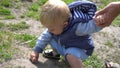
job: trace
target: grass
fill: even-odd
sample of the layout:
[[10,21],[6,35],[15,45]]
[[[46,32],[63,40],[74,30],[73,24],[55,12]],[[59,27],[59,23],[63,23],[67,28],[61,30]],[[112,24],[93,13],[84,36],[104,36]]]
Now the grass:
[[19,18],[25,18],[25,15],[23,14],[19,16],[21,17]]
[[110,41],[108,41],[104,44],[110,47],[113,47],[113,43]]
[[64,2],[68,4],[74,1],[75,0],[63,0]]
[[[13,40],[16,40],[21,42],[22,43],[27,43],[29,47],[34,47],[37,38],[34,36],[27,34],[14,34],[10,32],[2,31],[0,31],[0,62],[4,61],[2,60],[7,60],[11,58],[12,58],[14,51],[11,51],[11,47],[13,43]],[[47,0],[38,0],[38,1],[34,3],[27,8],[29,9],[27,13],[26,11],[26,15],[21,15],[21,18],[23,18],[27,15],[28,17],[35,18],[37,20],[39,20],[39,7],[44,4]],[[5,16],[5,19],[11,19],[15,18],[12,14],[11,16],[11,11],[9,9],[10,6],[12,5],[11,0],[0,0],[0,16]],[[94,54],[85,61],[84,62],[85,67],[88,68],[105,68],[103,63],[102,62],[97,56],[97,55]],[[8,28],[12,31],[22,30],[27,29],[30,27],[27,23],[23,21],[23,22],[12,24],[7,25],[7,27],[6,27],[4,23],[0,22],[0,30],[3,26],[4,27]],[[100,0],[102,4],[99,7],[99,9],[103,8],[105,6],[111,1],[113,0],[111,0]],[[120,16],[119,16],[114,20],[112,25],[119,26],[120,26]],[[114,46],[113,45],[112,42],[108,41],[105,44],[110,47]],[[72,2],[74,0],[62,0],[64,1],[68,4]],[[16,7],[19,8],[20,8],[21,5],[22,7],[22,4],[20,4]],[[15,2],[19,2],[21,0],[14,0]],[[115,1],[120,1],[118,0],[114,0]],[[21,1],[20,3],[22,3]]]
[[25,21],[23,21],[17,24],[10,24],[6,26],[9,28],[9,30],[14,31],[20,30],[27,29],[30,27]]
[[6,25],[4,23],[0,22],[0,28],[4,27]]
[[[28,6],[29,11],[27,12],[26,13],[27,16],[32,18],[36,18],[34,19],[38,20],[40,19],[40,10],[39,12],[40,5],[38,4],[39,2],[38,1],[34,3],[29,7]],[[38,2],[38,3],[37,4],[37,2]]]
[[29,8],[29,10],[35,11],[39,11],[38,10],[40,6],[36,3],[33,3]]
[[36,44],[36,39],[38,38],[33,38],[28,44],[29,47],[33,48]]
[[0,0],[0,5],[7,7],[10,7],[12,5],[11,0]]
[[40,19],[40,13],[32,11],[28,11],[27,14],[27,16],[35,19],[38,20]]
[[112,25],[115,26],[119,26],[120,28],[120,15],[113,21]]
[[11,58],[12,58],[13,51],[12,53],[11,51],[11,47],[13,40],[14,39],[12,35],[14,35],[12,33],[5,31],[1,32],[0,33],[0,62],[4,61],[2,60],[7,60]]
[[1,6],[0,7],[0,15],[11,15],[11,11],[8,9]]
[[84,64],[85,68],[105,68],[104,63],[102,63],[100,59],[99,59],[95,53],[93,55],[86,60],[85,59]]
[[12,15],[8,15],[3,18],[5,19],[15,19],[16,17]]
[[36,39],[38,39],[36,37],[28,34],[15,34],[14,37],[15,39],[21,42],[27,43],[29,47],[34,47],[36,43]]
[[44,4],[47,0],[38,0],[37,2],[40,6]]
[[16,40],[19,40],[23,42],[31,40],[34,38],[35,38],[35,37],[28,34],[15,34],[14,36]]
[[16,17],[10,13],[12,12],[7,8],[3,8],[5,7],[0,6],[0,15],[3,17],[1,18],[0,19],[14,19]]

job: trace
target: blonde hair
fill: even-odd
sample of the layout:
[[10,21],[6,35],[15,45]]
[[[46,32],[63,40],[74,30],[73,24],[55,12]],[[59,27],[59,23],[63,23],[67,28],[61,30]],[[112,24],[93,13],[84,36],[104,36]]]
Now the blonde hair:
[[70,16],[70,11],[67,5],[67,3],[66,5],[63,1],[59,0],[50,0],[48,1],[43,5],[41,9],[40,20],[43,25],[50,24],[56,24],[64,22],[68,20]]

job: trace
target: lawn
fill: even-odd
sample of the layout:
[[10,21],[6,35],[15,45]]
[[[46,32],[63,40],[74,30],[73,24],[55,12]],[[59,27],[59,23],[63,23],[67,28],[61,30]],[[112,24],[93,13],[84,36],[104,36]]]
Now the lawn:
[[[42,5],[48,0],[38,0],[30,5],[28,6],[27,7],[28,10],[20,15],[19,20],[20,20],[19,23],[13,22],[9,23],[3,22],[5,21],[1,22],[3,20],[14,20],[18,18],[11,12],[11,10],[13,7],[17,9],[20,9],[23,4],[26,8],[26,4],[20,0],[1,0],[0,5],[0,21],[1,19],[0,24],[0,62],[6,62],[8,60],[12,59],[12,57],[15,53],[15,49],[16,50],[15,48],[14,50],[12,45],[13,45],[15,41],[18,41],[22,43],[26,43],[26,41],[29,48],[33,48],[36,42],[37,36],[32,35],[28,33],[19,33],[19,31],[25,30],[30,28],[31,26],[27,23],[25,21],[21,21],[20,19],[29,18],[33,19],[37,21],[39,21],[40,9],[41,5]],[[87,68],[105,68],[104,63],[100,62],[102,61],[97,57],[96,53],[95,53],[85,61],[84,62],[84,66]],[[113,1],[113,0],[100,0],[99,1],[95,3],[100,5],[98,5],[98,10],[102,9],[104,7],[109,3]],[[113,21],[112,25],[115,26],[120,26],[120,16],[119,16]],[[64,1],[68,4],[74,1],[72,0],[62,0]],[[112,48],[112,43],[110,43],[110,41],[109,40],[106,44],[106,45],[111,44],[110,47],[111,46]],[[118,0],[114,0],[115,1],[120,1]],[[15,5],[17,6],[14,6]]]

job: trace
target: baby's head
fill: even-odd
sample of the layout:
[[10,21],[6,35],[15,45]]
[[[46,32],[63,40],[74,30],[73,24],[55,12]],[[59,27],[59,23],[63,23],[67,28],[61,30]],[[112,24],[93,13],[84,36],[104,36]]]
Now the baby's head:
[[49,31],[54,34],[61,34],[64,28],[67,24],[69,22],[67,22],[70,16],[70,11],[67,5],[67,4],[60,0],[48,0],[42,7],[41,9],[40,20],[42,24],[43,25],[48,28]]

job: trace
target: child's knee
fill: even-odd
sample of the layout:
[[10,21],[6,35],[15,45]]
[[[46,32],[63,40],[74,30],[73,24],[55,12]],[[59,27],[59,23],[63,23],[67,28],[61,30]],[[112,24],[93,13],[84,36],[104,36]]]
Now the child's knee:
[[69,54],[66,54],[66,58],[65,56],[66,60],[68,60],[72,58],[71,56],[73,55]]
[[69,60],[81,60],[81,59],[75,56],[70,54],[66,54],[66,59]]
[[66,58],[69,64],[72,68],[79,68],[77,67],[82,68],[82,60],[79,58],[70,54],[68,54],[67,53]]

